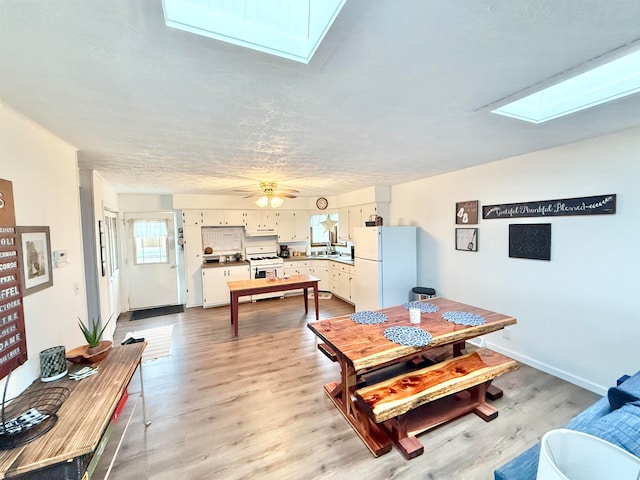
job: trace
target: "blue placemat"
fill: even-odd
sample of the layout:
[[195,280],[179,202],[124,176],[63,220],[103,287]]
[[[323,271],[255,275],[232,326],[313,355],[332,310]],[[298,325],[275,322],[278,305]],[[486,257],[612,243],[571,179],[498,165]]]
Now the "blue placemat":
[[413,346],[424,346],[429,344],[432,339],[432,335],[428,332],[418,327],[402,326],[393,326],[395,327],[390,327],[384,330],[384,337],[391,341],[402,345]]
[[433,313],[439,311],[439,306],[429,303],[414,301],[411,302],[405,303],[401,306],[406,309],[415,308],[419,308],[422,313]]
[[455,311],[447,311],[442,313],[442,318],[450,322],[463,325],[471,326],[475,326],[484,325],[486,322],[485,318],[479,315],[467,312]]
[[350,319],[356,323],[365,324],[376,324],[383,323],[387,321],[387,316],[381,312],[369,311],[361,311],[350,314]]

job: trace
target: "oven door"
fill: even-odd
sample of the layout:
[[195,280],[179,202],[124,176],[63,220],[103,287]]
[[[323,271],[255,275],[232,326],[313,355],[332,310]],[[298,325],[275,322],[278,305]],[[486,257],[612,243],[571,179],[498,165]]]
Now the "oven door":
[[[258,266],[252,267],[253,277],[257,279],[260,278],[269,278],[267,273],[272,273],[274,279],[281,278],[284,276],[284,270],[282,265],[275,266],[274,264],[270,266]],[[260,294],[252,295],[251,298],[252,301],[260,300],[270,298],[284,298],[284,293],[280,291],[281,292],[272,292]]]
[[258,279],[261,278],[268,278],[268,272],[273,273],[274,278],[278,278],[282,276],[282,267],[279,265],[265,265],[263,266],[257,266],[252,269],[254,273],[254,278]]

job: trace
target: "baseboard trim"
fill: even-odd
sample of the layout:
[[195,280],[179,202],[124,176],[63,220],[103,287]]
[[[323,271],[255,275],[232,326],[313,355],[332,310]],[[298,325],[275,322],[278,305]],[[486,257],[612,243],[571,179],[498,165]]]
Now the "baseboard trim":
[[542,362],[509,349],[504,348],[482,338],[469,341],[472,345],[480,347],[485,347],[507,356],[527,365],[588,390],[600,395],[606,395],[608,390],[607,386],[596,384],[588,380],[552,366],[546,363]]

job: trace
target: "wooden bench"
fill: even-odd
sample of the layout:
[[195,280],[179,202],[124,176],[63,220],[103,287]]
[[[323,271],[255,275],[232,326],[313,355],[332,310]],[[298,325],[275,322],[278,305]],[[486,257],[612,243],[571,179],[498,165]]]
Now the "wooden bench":
[[384,423],[395,443],[407,458],[412,458],[423,453],[423,447],[414,435],[470,412],[474,412],[486,421],[492,420],[498,416],[497,410],[486,403],[486,394],[492,380],[500,375],[518,369],[517,362],[503,355],[484,348],[419,370],[408,372],[357,390],[356,397],[359,403],[376,423]]

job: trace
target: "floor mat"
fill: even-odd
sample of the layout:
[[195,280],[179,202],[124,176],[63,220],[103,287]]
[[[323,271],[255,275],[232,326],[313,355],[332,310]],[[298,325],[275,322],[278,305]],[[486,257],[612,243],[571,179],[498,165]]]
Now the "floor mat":
[[[332,297],[332,293],[326,292],[319,292],[318,299],[321,300],[331,299]],[[312,291],[310,293],[309,291],[308,297],[309,299],[313,299],[314,297],[314,295]]]
[[131,332],[127,332],[124,338],[125,340],[130,337],[137,338],[144,338],[147,344],[142,356],[142,361],[152,360],[158,358],[170,356],[171,342],[174,324],[165,326]]
[[174,305],[172,306],[168,306],[141,310],[137,310],[132,313],[130,320],[137,320],[149,318],[159,316],[184,312],[184,305]]

